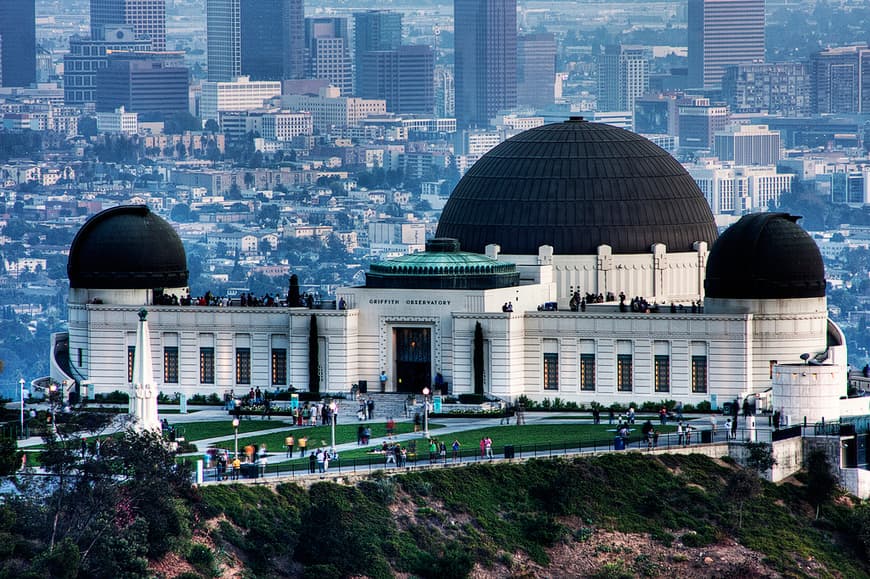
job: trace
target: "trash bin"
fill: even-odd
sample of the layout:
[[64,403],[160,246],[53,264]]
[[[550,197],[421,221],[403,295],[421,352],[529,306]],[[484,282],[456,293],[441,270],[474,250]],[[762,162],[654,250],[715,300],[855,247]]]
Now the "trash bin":
[[243,463],[241,466],[241,476],[244,478],[258,478],[259,472],[258,465],[254,463]]
[[514,445],[505,445],[504,448],[504,458],[509,459],[511,459],[515,458],[515,449]]
[[700,439],[701,443],[712,443],[713,441],[712,431],[708,430],[704,430],[700,432]]
[[618,436],[614,438],[614,450],[624,450],[625,448],[625,439],[620,436]]

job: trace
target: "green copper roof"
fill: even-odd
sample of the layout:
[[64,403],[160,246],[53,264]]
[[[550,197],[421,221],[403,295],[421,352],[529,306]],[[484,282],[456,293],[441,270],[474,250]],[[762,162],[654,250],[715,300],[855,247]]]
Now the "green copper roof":
[[459,241],[453,239],[437,238],[427,242],[426,251],[408,255],[372,264],[367,275],[366,287],[397,288],[443,289],[490,289],[515,286],[519,284],[519,275],[514,264],[495,260],[484,255],[459,251]]

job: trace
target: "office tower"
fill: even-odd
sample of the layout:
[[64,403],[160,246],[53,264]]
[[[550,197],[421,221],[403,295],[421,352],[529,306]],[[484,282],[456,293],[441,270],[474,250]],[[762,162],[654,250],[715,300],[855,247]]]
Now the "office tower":
[[165,0],[90,0],[91,38],[104,40],[104,26],[129,25],[133,27],[137,38],[142,39],[147,38],[151,40],[151,49],[157,51],[164,51],[166,47],[166,9]]
[[517,95],[516,68],[517,46],[516,0],[454,0],[455,36],[455,102],[458,127],[487,126],[492,118],[501,110],[515,108]]
[[206,0],[207,60],[207,79],[211,82],[230,82],[241,74],[241,57],[240,0]]
[[249,76],[253,80],[278,80],[303,78],[305,70],[304,11],[303,0],[207,0],[208,80],[214,82],[228,82],[241,75]]
[[598,69],[598,98],[597,111],[633,111],[635,100],[649,91],[649,62],[648,53],[645,48],[638,46],[617,45],[605,47],[605,53],[599,56]]
[[240,22],[241,30],[241,72],[253,80],[278,80],[300,78],[304,77],[304,9],[303,0],[241,0]]
[[341,96],[346,96],[352,93],[352,64],[349,52],[349,39],[346,18],[332,17],[305,18],[305,41],[308,59],[307,68],[307,76],[311,78],[326,79],[330,84],[339,88]]
[[765,60],[765,0],[688,0],[688,38],[689,86],[696,88],[710,88],[720,85],[725,66]]
[[679,131],[680,147],[685,149],[696,150],[712,149],[714,142],[714,135],[725,129],[729,116],[729,110],[726,106],[711,105],[709,99],[699,98],[679,106]]
[[519,36],[517,40],[517,104],[539,108],[554,104],[555,86],[555,72],[556,44],[554,35],[550,33],[537,33]]
[[866,44],[825,49],[812,55],[810,64],[811,78],[811,109],[814,114],[832,114],[840,113],[853,114],[870,112],[870,49]]
[[354,23],[354,64],[356,84],[356,90],[358,94],[361,81],[367,73],[364,67],[363,60],[365,52],[396,50],[402,43],[402,13],[384,10],[373,10],[364,12],[353,13]]
[[790,117],[808,116],[811,112],[810,103],[810,77],[808,64],[795,62],[783,62],[779,63],[749,63],[726,66],[722,82],[722,97],[734,113],[765,113]]
[[105,26],[103,36],[108,40],[96,40],[75,35],[70,38],[69,52],[64,57],[64,97],[66,105],[80,105],[96,102],[96,73],[108,65],[108,51],[133,51],[144,52],[150,50],[150,40],[136,40],[133,28],[129,26]]
[[184,52],[149,52],[145,53],[122,52],[109,54],[107,66],[97,72],[96,111],[113,111],[121,107],[128,111],[143,114],[161,115],[183,113],[189,111],[189,71],[184,65]]
[[754,165],[773,166],[782,158],[782,151],[779,131],[770,131],[766,125],[742,125],[740,126],[733,126],[715,134],[714,139],[715,146],[714,151],[717,157],[722,161],[732,161],[737,165]]
[[675,95],[656,94],[640,97],[635,100],[633,115],[635,131],[650,138],[650,135],[663,135],[678,136],[678,109],[679,101]]
[[366,73],[360,80],[357,91],[360,97],[367,99],[385,99],[388,112],[430,115],[434,113],[434,52],[431,47],[423,45],[406,45],[393,50],[366,51],[361,61]]
[[445,118],[443,117],[451,118],[455,116],[455,95],[453,70],[443,65],[439,65],[435,67],[434,76],[435,110],[435,116]]
[[35,0],[0,0],[0,36],[2,40],[0,59],[2,86],[25,87],[36,82],[36,32]]

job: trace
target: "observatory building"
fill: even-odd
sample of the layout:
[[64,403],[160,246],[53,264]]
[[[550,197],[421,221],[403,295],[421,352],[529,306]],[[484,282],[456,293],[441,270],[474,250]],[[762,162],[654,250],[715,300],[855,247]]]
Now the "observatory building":
[[[485,393],[504,399],[528,398],[609,404],[675,399],[687,403],[726,401],[751,394],[770,397],[776,366],[795,364],[811,365],[815,379],[834,399],[846,394],[845,336],[827,317],[824,270],[818,248],[793,216],[779,213],[747,214],[719,237],[707,201],[683,167],[667,153],[639,135],[577,118],[525,131],[494,148],[468,171],[451,195],[427,251],[372,264],[363,286],[339,288],[331,308],[164,305],[166,296],[188,295],[186,252],[171,226],[144,206],[110,208],[89,220],[77,234],[69,254],[69,332],[54,336],[52,378],[92,384],[97,392],[129,388],[139,309],[147,307],[155,378],[164,392],[204,393],[294,387],[308,390],[310,327],[316,319],[321,391],[346,391],[361,381],[375,385],[382,370],[387,372],[386,391],[418,393],[440,374],[453,394],[474,391],[474,375],[482,373]],[[788,410],[813,420],[838,406],[835,401],[821,411],[790,398]]]

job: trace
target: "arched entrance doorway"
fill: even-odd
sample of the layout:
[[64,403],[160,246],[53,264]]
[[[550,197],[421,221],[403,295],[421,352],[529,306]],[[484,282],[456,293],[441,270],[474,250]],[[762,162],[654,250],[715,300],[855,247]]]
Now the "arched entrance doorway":
[[397,392],[412,393],[419,393],[424,388],[432,385],[432,363],[431,328],[425,327],[393,327],[395,350],[394,356],[395,364],[395,383]]

